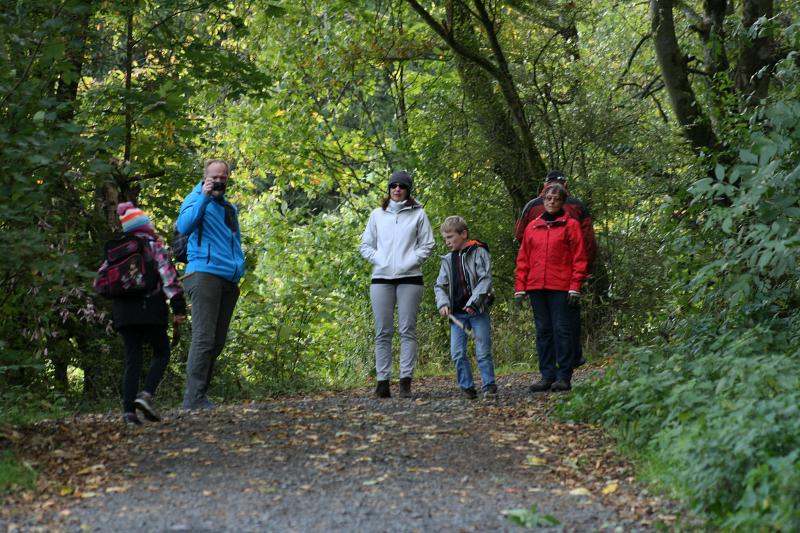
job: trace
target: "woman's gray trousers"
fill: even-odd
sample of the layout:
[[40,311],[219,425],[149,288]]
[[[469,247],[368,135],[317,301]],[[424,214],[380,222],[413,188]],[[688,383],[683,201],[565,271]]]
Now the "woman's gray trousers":
[[375,340],[376,372],[378,381],[390,379],[392,362],[392,339],[394,331],[394,310],[397,306],[400,340],[400,378],[411,377],[416,363],[418,352],[416,333],[417,316],[423,292],[423,286],[411,284],[372,284],[370,290],[371,301],[375,322],[376,331]]

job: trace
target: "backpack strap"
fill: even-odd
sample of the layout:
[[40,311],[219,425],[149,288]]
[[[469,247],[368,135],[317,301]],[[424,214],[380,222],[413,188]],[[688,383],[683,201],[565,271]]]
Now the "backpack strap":
[[204,208],[201,214],[200,219],[198,222],[197,228],[198,236],[198,247],[202,246],[201,245],[203,230],[203,225],[205,213],[205,209]]

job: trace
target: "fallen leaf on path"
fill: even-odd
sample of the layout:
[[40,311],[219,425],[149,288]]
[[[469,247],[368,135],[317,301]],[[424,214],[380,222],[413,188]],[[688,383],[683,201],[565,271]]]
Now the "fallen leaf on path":
[[532,455],[528,455],[526,459],[526,463],[525,464],[529,466],[541,466],[546,464],[546,462],[543,458]]
[[86,475],[88,474],[97,472],[104,469],[106,467],[102,464],[97,464],[82,469],[76,474],[81,475]]
[[616,491],[618,488],[618,483],[614,482],[610,482],[612,483],[609,483],[603,488],[601,492],[603,495],[607,495],[612,493]]
[[591,496],[591,492],[587,489],[582,487],[578,487],[569,491],[569,494],[575,496]]

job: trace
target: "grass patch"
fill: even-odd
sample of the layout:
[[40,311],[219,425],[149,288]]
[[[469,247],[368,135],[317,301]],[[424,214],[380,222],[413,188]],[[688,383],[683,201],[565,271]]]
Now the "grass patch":
[[34,488],[37,475],[32,467],[19,461],[13,453],[9,451],[0,452],[0,495],[6,494],[15,488],[28,489]]

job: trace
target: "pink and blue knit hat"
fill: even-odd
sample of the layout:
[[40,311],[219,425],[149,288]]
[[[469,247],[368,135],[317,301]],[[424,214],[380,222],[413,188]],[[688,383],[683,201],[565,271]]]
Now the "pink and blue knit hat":
[[143,230],[152,232],[153,228],[150,220],[148,216],[131,202],[124,202],[117,205],[117,210],[122,226],[123,232],[130,232],[138,230]]

